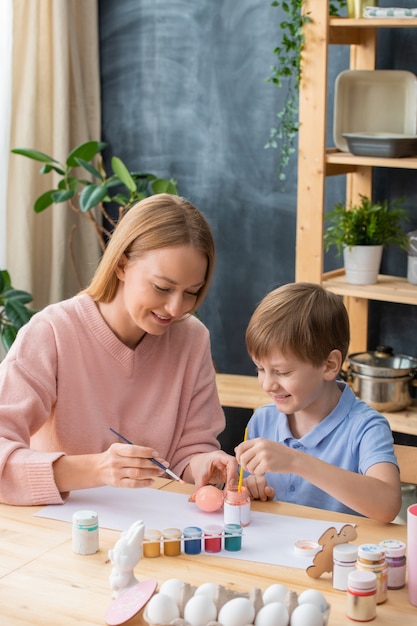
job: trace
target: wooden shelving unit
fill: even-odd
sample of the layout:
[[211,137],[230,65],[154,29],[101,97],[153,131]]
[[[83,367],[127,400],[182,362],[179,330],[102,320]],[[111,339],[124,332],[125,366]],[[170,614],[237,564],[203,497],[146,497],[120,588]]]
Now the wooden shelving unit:
[[[305,0],[304,10],[311,16],[311,22],[305,25],[305,50],[302,61],[302,78],[300,86],[300,119],[299,142],[296,250],[296,280],[321,283],[328,289],[342,296],[348,311],[351,325],[350,353],[367,351],[368,303],[373,300],[417,305],[417,287],[408,283],[404,278],[380,275],[375,286],[356,286],[345,282],[343,269],[328,273],[323,272],[324,252],[323,247],[326,176],[346,174],[346,203],[357,202],[360,194],[372,197],[372,172],[374,167],[417,169],[417,158],[403,158],[399,159],[355,156],[326,146],[328,58],[330,46],[334,44],[350,46],[350,60],[349,69],[375,70],[377,30],[381,28],[417,28],[417,19],[363,19],[329,18],[329,1]],[[414,405],[405,411],[387,415],[396,431],[417,435],[417,409]]]

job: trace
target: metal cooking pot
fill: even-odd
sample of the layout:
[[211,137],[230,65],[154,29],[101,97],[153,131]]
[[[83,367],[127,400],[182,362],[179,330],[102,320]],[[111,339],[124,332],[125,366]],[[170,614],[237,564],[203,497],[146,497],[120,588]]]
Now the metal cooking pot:
[[347,356],[348,368],[346,378],[357,396],[379,411],[399,411],[410,405],[413,399],[411,392],[412,386],[417,386],[417,358],[401,354],[394,354],[392,348],[385,346],[378,346],[375,352],[355,353]]

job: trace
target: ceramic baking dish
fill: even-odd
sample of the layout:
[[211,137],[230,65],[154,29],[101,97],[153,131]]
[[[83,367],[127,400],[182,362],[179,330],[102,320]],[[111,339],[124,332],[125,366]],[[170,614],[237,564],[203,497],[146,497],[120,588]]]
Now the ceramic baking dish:
[[366,133],[362,134],[348,133],[342,133],[346,139],[349,151],[353,154],[359,156],[371,156],[391,158],[397,158],[417,156],[417,136],[413,136],[391,133]]
[[400,70],[346,70],[337,76],[335,86],[334,119],[333,135],[335,146],[342,151],[349,151],[346,139],[343,135],[347,133],[359,135],[370,133],[393,133],[402,135],[413,136],[417,134],[417,77],[412,72]]

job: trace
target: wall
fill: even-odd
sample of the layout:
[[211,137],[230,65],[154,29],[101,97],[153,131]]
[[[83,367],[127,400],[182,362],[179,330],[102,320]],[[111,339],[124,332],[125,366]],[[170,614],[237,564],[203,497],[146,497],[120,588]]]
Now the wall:
[[[283,91],[264,81],[274,60],[272,52],[280,37],[279,21],[284,15],[281,10],[270,6],[269,0],[100,0],[101,83],[102,87],[102,139],[110,144],[110,153],[121,157],[131,168],[177,178],[180,193],[195,203],[206,215],[214,231],[218,253],[215,281],[199,314],[211,331],[214,358],[220,371],[247,374],[254,373],[244,345],[244,332],[253,309],[266,292],[279,285],[294,280],[297,171],[296,155],[288,168],[285,189],[277,178],[279,151],[263,149],[284,97]],[[415,339],[416,307],[372,303],[369,348],[381,343],[391,344],[395,350],[417,355]],[[378,63],[383,67],[409,70],[417,74],[416,31],[407,29],[382,33]],[[375,195],[390,199],[404,195],[415,229],[417,221],[415,172],[396,171],[377,171],[375,175]],[[347,65],[347,49],[336,47],[332,49],[329,73],[329,106],[328,145],[332,144],[331,117],[334,79]],[[406,253],[390,249],[384,256],[383,272],[406,275]],[[328,181],[328,208],[343,199],[345,180],[343,176]],[[334,266],[335,261],[330,257],[325,264]],[[395,6],[413,6],[410,1]]]

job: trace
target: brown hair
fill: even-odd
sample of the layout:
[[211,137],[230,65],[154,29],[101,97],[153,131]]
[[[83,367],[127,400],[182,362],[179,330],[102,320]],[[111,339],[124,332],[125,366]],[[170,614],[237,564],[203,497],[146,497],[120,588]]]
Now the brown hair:
[[246,344],[249,355],[256,360],[264,358],[275,349],[279,349],[284,355],[290,352],[303,361],[319,366],[326,360],[330,352],[335,349],[341,351],[343,361],[347,354],[350,338],[348,314],[341,298],[314,283],[300,282],[285,285],[267,294],[260,303],[251,317],[246,333]]
[[147,197],[136,204],[125,214],[116,227],[104,252],[101,260],[89,285],[84,291],[97,302],[111,302],[115,297],[119,282],[116,272],[117,267],[123,255],[130,259],[140,258],[146,252],[167,247],[190,245],[207,256],[207,270],[204,284],[199,291],[194,310],[198,307],[205,297],[213,274],[215,253],[214,242],[211,230],[204,216],[193,204],[181,197],[163,193]]

